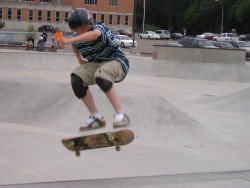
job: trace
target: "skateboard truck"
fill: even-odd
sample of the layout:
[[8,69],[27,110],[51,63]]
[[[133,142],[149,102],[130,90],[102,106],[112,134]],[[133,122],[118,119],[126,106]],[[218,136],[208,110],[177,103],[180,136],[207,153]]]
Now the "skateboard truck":
[[118,143],[119,139],[120,138],[116,138],[114,135],[110,134],[109,133],[108,138],[109,142],[115,146],[116,151],[120,151],[121,149],[121,148]]
[[69,147],[74,147],[75,149],[75,153],[76,157],[79,157],[81,155],[80,150],[79,144],[77,144],[73,141],[71,141],[68,143]]

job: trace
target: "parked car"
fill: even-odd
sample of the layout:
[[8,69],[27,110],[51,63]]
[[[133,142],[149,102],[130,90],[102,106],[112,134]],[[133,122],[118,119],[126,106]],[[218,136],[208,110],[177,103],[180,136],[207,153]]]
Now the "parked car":
[[246,34],[246,41],[250,41],[250,34]]
[[156,30],[155,32],[160,35],[161,40],[162,39],[166,39],[169,40],[171,38],[170,33],[168,30]]
[[216,47],[223,49],[234,49],[234,47],[228,42],[221,42],[213,41],[212,44]]
[[[115,36],[115,40],[118,45],[122,47],[120,48],[124,48],[129,47],[133,45],[133,40],[129,37],[125,35],[115,35],[114,38]],[[134,41],[134,45],[137,47],[138,45],[137,41]]]
[[155,32],[151,31],[144,31],[143,33],[139,34],[139,38],[141,39],[145,38],[143,39],[160,39],[161,38],[160,35]]
[[191,47],[206,48],[218,48],[216,47],[212,44],[212,41],[206,39],[192,38],[184,38],[182,39],[178,42],[178,43],[182,45],[184,47]]
[[45,30],[47,32],[55,33],[56,32],[54,27],[50,25],[42,25],[38,27],[38,32],[43,32]]
[[238,41],[239,39],[238,35],[234,33],[222,33],[217,36],[213,38],[215,39],[212,40],[217,41]]
[[246,50],[246,57],[250,57],[250,42],[244,41],[231,41],[228,43],[233,44],[231,45],[235,48],[243,49]]
[[177,43],[183,46],[184,47],[192,47],[192,45],[194,38],[183,38]]
[[180,33],[171,33],[170,35],[173,40],[177,40],[182,38],[184,36]]
[[250,41],[250,34],[243,34],[239,36],[239,40],[242,41]]
[[125,35],[131,38],[133,36],[132,32],[131,32],[127,30],[119,30],[116,32],[120,35]]
[[216,34],[212,33],[204,33],[200,35],[195,36],[197,37],[196,38],[206,39],[209,40],[213,40],[214,38],[215,36],[216,38]]
[[246,41],[246,35],[244,34],[240,35],[239,36],[239,41]]

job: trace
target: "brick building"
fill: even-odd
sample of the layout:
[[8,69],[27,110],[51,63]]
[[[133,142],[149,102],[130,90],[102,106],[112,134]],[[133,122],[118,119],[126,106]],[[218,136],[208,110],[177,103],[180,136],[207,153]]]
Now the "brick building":
[[27,30],[30,24],[37,28],[41,25],[51,25],[54,27],[59,27],[64,30],[68,30],[67,20],[70,10],[77,7],[83,7],[89,10],[92,15],[93,19],[97,22],[102,22],[111,28],[115,30],[120,29],[125,29],[132,30],[133,22],[133,18],[134,0],[0,0],[0,21],[5,21],[5,26],[4,30]]

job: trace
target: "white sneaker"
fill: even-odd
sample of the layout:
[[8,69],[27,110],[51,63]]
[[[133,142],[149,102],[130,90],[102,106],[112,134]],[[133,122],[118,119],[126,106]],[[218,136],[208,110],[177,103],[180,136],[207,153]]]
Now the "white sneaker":
[[116,114],[114,115],[113,126],[115,128],[124,127],[129,125],[130,124],[130,120],[127,114],[118,113],[120,114]]
[[104,127],[106,126],[106,122],[104,118],[104,117],[99,116],[91,115],[88,119],[84,121],[85,126],[82,126],[78,129],[81,131],[92,129],[94,129]]

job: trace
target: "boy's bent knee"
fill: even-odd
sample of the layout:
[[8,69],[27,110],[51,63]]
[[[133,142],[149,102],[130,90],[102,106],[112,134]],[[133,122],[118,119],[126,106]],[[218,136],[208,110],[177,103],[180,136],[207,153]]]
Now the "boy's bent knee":
[[86,95],[88,88],[88,87],[83,81],[80,77],[73,73],[71,75],[71,82],[72,88],[75,94],[79,99],[82,98]]
[[107,80],[103,79],[99,77],[96,77],[95,80],[96,84],[101,88],[103,92],[106,92],[110,90],[113,84],[113,83]]

